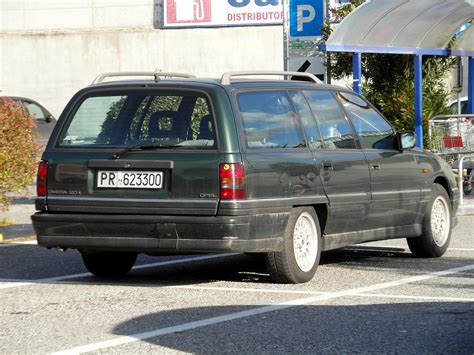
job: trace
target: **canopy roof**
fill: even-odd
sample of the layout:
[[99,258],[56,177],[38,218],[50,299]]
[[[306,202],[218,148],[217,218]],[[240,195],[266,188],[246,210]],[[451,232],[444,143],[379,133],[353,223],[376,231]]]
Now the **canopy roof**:
[[[474,56],[474,0],[371,0],[360,6],[343,20],[334,30],[325,45],[321,46],[321,50],[344,52],[388,53],[428,55],[445,55]],[[450,48],[450,43],[455,36],[456,42]]]

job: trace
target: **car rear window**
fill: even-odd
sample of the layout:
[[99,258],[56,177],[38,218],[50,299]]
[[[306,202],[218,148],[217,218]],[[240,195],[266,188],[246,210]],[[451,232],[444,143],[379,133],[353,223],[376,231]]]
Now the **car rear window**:
[[211,149],[215,147],[215,130],[208,98],[203,94],[191,92],[168,92],[148,93],[138,92],[133,93],[114,95],[115,94],[88,96],[83,100],[70,118],[69,123],[62,133],[59,144],[63,146],[128,146],[153,144],[154,145],[172,146],[195,149]]

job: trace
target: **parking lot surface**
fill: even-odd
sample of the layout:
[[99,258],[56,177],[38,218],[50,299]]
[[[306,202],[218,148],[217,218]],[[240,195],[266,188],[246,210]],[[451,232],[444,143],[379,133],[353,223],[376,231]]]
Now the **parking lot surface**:
[[248,255],[194,255],[174,257],[156,257],[140,256],[136,267],[127,277],[113,280],[95,278],[86,272],[77,251],[58,252],[41,248],[31,242],[0,244],[0,280],[1,312],[0,353],[119,353],[162,352],[223,353],[228,352],[267,353],[446,353],[473,354],[474,348],[474,215],[460,216],[447,255],[438,259],[418,259],[412,257],[404,240],[371,243],[324,253],[315,278],[309,283],[297,285],[271,284],[260,257]]

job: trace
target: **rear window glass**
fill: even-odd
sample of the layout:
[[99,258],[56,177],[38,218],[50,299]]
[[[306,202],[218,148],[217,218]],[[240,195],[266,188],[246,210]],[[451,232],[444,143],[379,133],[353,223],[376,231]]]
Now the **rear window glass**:
[[286,92],[284,91],[258,91],[254,92],[245,92],[237,95],[237,100],[243,123],[246,141],[248,148],[281,148],[290,149],[305,146],[305,142],[300,128],[297,122],[297,116]]
[[68,126],[61,135],[60,146],[116,146],[153,145],[173,146],[188,148],[215,148],[215,131],[208,99],[203,94],[181,93],[133,93],[121,95],[111,95],[91,96],[84,99],[71,118]]

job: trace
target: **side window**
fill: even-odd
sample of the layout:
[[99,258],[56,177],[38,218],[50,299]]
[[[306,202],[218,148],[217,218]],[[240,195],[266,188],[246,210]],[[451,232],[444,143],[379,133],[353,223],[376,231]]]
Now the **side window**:
[[248,148],[283,148],[287,149],[303,147],[305,144],[302,133],[296,119],[296,115],[288,97],[285,91],[256,91],[252,92],[245,92],[237,94],[237,100],[243,123],[245,136]]
[[360,140],[363,149],[395,149],[395,140],[394,131],[390,124],[365,101],[363,99],[356,95],[344,92],[339,94],[340,99],[351,119]]
[[28,113],[38,121],[45,121],[46,119],[45,115],[41,107],[34,103],[26,101],[24,101],[24,103],[27,109]]
[[326,148],[331,149],[355,149],[356,147],[351,128],[342,110],[333,94],[327,91],[305,91],[304,93],[309,103],[313,113],[317,120],[318,121],[321,133]]
[[290,96],[297,111],[302,121],[306,134],[309,146],[312,149],[319,149],[323,146],[320,133],[317,124],[313,115],[310,107],[305,97],[302,92],[298,91],[290,91]]

